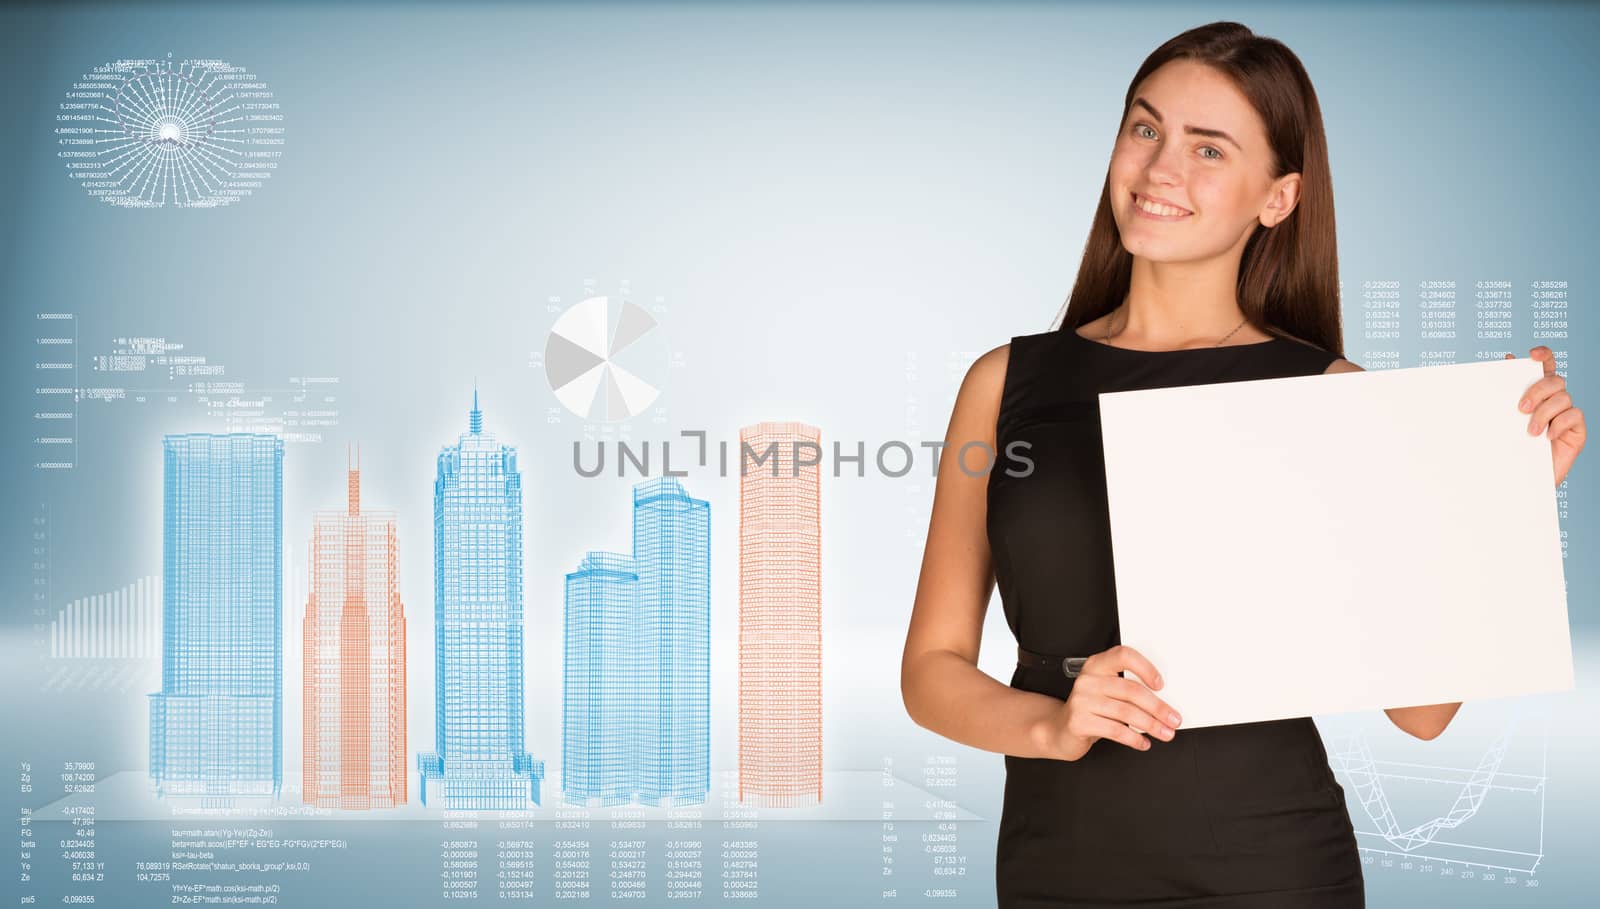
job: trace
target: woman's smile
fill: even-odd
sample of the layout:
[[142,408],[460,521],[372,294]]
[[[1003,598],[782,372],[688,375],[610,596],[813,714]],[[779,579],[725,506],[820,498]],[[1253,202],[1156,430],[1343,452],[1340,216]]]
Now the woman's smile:
[[1137,193],[1133,193],[1133,207],[1140,216],[1159,221],[1178,221],[1190,216],[1192,213],[1173,205],[1161,203],[1150,199]]

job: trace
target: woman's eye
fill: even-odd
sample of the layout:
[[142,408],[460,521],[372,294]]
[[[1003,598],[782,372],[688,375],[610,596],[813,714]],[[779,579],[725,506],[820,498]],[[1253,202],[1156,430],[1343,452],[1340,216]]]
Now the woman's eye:
[[[1154,129],[1145,123],[1141,122],[1134,125],[1133,132],[1140,137],[1154,138],[1155,134]],[[1203,156],[1210,160],[1220,160],[1224,157],[1218,148],[1212,146],[1203,146],[1201,151],[1207,151],[1215,153]]]

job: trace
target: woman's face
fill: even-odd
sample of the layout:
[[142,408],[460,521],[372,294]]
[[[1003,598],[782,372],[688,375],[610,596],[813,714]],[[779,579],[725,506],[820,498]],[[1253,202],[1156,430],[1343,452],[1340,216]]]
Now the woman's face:
[[[1138,88],[1115,145],[1109,169],[1111,209],[1125,248],[1132,254],[1156,261],[1191,261],[1208,259],[1241,248],[1257,224],[1275,225],[1290,213],[1298,196],[1299,176],[1292,173],[1276,180],[1271,177],[1272,154],[1260,116],[1227,77],[1201,63],[1178,59],[1156,69]],[[1140,209],[1141,202],[1158,209],[1154,214]]]

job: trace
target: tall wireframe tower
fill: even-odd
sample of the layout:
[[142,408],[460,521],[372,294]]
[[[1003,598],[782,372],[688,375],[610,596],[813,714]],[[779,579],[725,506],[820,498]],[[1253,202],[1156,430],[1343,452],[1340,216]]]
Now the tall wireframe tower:
[[633,490],[633,547],[639,590],[637,619],[631,624],[636,636],[636,664],[642,677],[634,733],[635,788],[640,801],[651,805],[704,803],[709,787],[710,713],[710,502],[690,497],[676,477],[662,477],[638,483]]
[[633,747],[635,718],[641,699],[638,687],[642,677],[634,663],[637,642],[631,628],[638,613],[638,574],[632,557],[617,553],[593,551],[586,554],[577,570],[565,576],[562,791],[564,800],[578,804],[616,805],[630,802],[636,789]]
[[436,752],[418,754],[422,802],[427,804],[430,783],[441,789],[446,809],[518,809],[539,801],[544,765],[527,754],[524,736],[523,658],[522,490],[515,450],[483,432],[476,390],[467,430],[455,445],[443,447],[438,458],[435,486],[435,596]]
[[269,434],[170,434],[163,439],[162,691],[150,695],[150,774],[160,795],[230,796],[279,795],[282,779],[282,440]]
[[798,422],[765,422],[740,429],[739,657],[739,800],[776,807],[818,803],[822,796],[820,529],[819,485],[820,433],[817,428]]
[[406,803],[406,627],[399,590],[397,521],[393,512],[361,510],[359,464],[348,468],[346,509],[315,514],[309,560],[309,589],[303,629],[303,797],[307,803],[329,808],[360,809],[392,807]]
[[644,480],[633,488],[633,555],[591,551],[566,579],[563,745],[563,796],[572,803],[620,804],[635,799],[650,805],[703,804],[709,791],[710,687],[709,654],[710,564],[709,502],[690,497],[676,477]]

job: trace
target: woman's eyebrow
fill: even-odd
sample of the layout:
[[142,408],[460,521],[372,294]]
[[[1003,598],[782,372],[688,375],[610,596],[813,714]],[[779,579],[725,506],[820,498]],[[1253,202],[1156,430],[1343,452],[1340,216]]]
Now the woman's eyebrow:
[[[1242,148],[1232,136],[1221,130],[1190,126],[1185,126],[1185,133],[1226,140],[1242,152]],[[1162,122],[1162,115],[1142,96],[1135,99],[1134,105],[1145,107],[1158,123]]]

